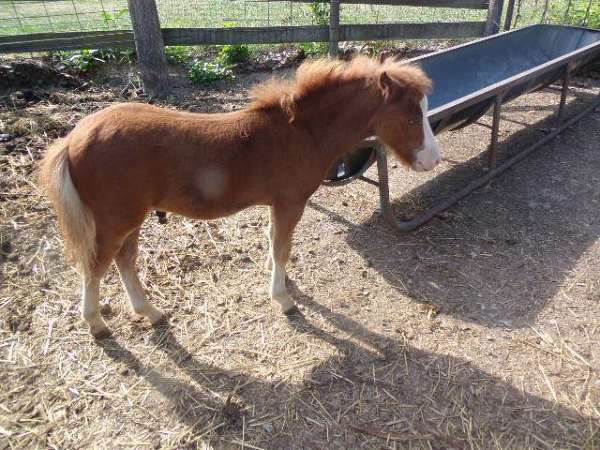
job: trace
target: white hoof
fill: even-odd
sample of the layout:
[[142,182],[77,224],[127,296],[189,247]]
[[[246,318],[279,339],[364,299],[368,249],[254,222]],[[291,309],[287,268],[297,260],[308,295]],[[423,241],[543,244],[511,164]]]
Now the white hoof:
[[134,310],[134,313],[138,316],[146,317],[150,321],[152,325],[156,325],[164,322],[166,318],[164,314],[160,310],[148,303],[144,307],[143,309],[138,310]]
[[289,294],[286,294],[275,297],[273,297],[273,301],[279,305],[283,314],[290,314],[296,311],[297,308],[293,300]]

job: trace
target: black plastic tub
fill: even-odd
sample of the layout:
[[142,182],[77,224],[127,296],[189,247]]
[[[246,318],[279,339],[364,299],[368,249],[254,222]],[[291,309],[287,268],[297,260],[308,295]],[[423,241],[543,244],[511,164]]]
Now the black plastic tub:
[[[456,129],[473,123],[486,113],[493,105],[495,96],[502,93],[502,102],[506,103],[522,95],[550,84],[561,78],[569,65],[573,71],[600,57],[600,30],[554,25],[535,25],[500,34],[409,60],[421,66],[432,80],[434,86],[429,98],[429,119],[433,130],[436,134],[446,129]],[[374,162],[374,147],[363,144],[335,165],[326,181],[330,184],[343,184],[361,175]]]

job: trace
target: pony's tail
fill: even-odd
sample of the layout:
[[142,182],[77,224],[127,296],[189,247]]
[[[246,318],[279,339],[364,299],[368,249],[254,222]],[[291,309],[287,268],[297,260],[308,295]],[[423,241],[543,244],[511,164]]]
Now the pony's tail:
[[40,174],[40,181],[47,191],[48,195],[56,210],[60,227],[64,236],[67,255],[78,265],[83,274],[89,274],[96,257],[96,227],[92,212],[82,201],[70,175],[68,156],[68,140],[60,139],[50,146],[42,162]]

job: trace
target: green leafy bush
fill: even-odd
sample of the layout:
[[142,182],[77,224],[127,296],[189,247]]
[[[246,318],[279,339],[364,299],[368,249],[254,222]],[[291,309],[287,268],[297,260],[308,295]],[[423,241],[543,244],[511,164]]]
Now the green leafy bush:
[[326,56],[328,53],[328,44],[320,42],[308,42],[299,44],[299,47],[303,50],[306,57],[317,57],[315,58]]
[[249,60],[250,54],[249,47],[246,45],[224,45],[218,55],[218,59],[222,64],[229,65],[246,62]]
[[190,57],[191,53],[189,47],[183,46],[168,46],[164,48],[167,61],[170,64],[181,64],[187,61]]
[[136,57],[136,52],[132,49],[106,48],[98,49],[85,49],[74,51],[65,51],[50,53],[50,57],[53,61],[75,69],[81,72],[87,72],[97,67],[102,64],[109,63],[123,64],[135,61]]
[[193,83],[200,84],[208,84],[219,80],[232,79],[233,77],[233,73],[230,67],[217,62],[195,61],[190,67],[188,76]]

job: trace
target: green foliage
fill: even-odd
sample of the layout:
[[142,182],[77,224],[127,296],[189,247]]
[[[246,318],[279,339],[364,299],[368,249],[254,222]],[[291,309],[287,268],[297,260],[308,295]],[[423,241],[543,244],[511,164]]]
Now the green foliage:
[[123,64],[133,62],[136,58],[135,50],[131,49],[107,48],[101,48],[99,49],[85,49],[74,51],[63,51],[50,53],[50,57],[53,61],[75,69],[81,72],[87,72],[97,67],[102,64],[109,63]]
[[[313,19],[316,25],[323,26],[328,26],[329,22],[330,8],[329,3],[325,3],[317,0],[313,0],[309,5],[309,8],[313,16]],[[307,57],[322,57],[327,55],[328,51],[328,44],[319,42],[300,43],[299,46],[304,52]]]
[[303,50],[306,57],[313,58],[317,58],[325,56],[328,54],[328,44],[320,42],[310,42],[306,43],[302,43],[298,46]]
[[250,55],[249,47],[246,45],[224,45],[221,49],[219,53],[218,58],[219,62],[225,65],[233,65],[239,63],[248,62]]
[[330,10],[329,3],[324,3],[316,0],[309,3],[309,8],[313,15],[315,23],[321,26],[325,26],[329,24],[329,20]]
[[200,84],[208,84],[220,80],[231,79],[234,77],[231,69],[229,66],[223,65],[218,62],[195,61],[191,66],[188,74],[189,78],[193,83]]
[[168,46],[164,48],[167,61],[170,64],[181,64],[185,62],[190,58],[191,54],[190,48],[185,46]]
[[[589,0],[573,0],[568,11],[566,9],[566,4],[562,2],[554,3],[550,3],[548,14],[548,21],[556,23],[565,23],[571,25],[583,25],[587,15],[587,21],[585,26],[592,28],[600,28],[600,2],[594,1],[590,4]],[[588,13],[588,7],[590,8]]]

